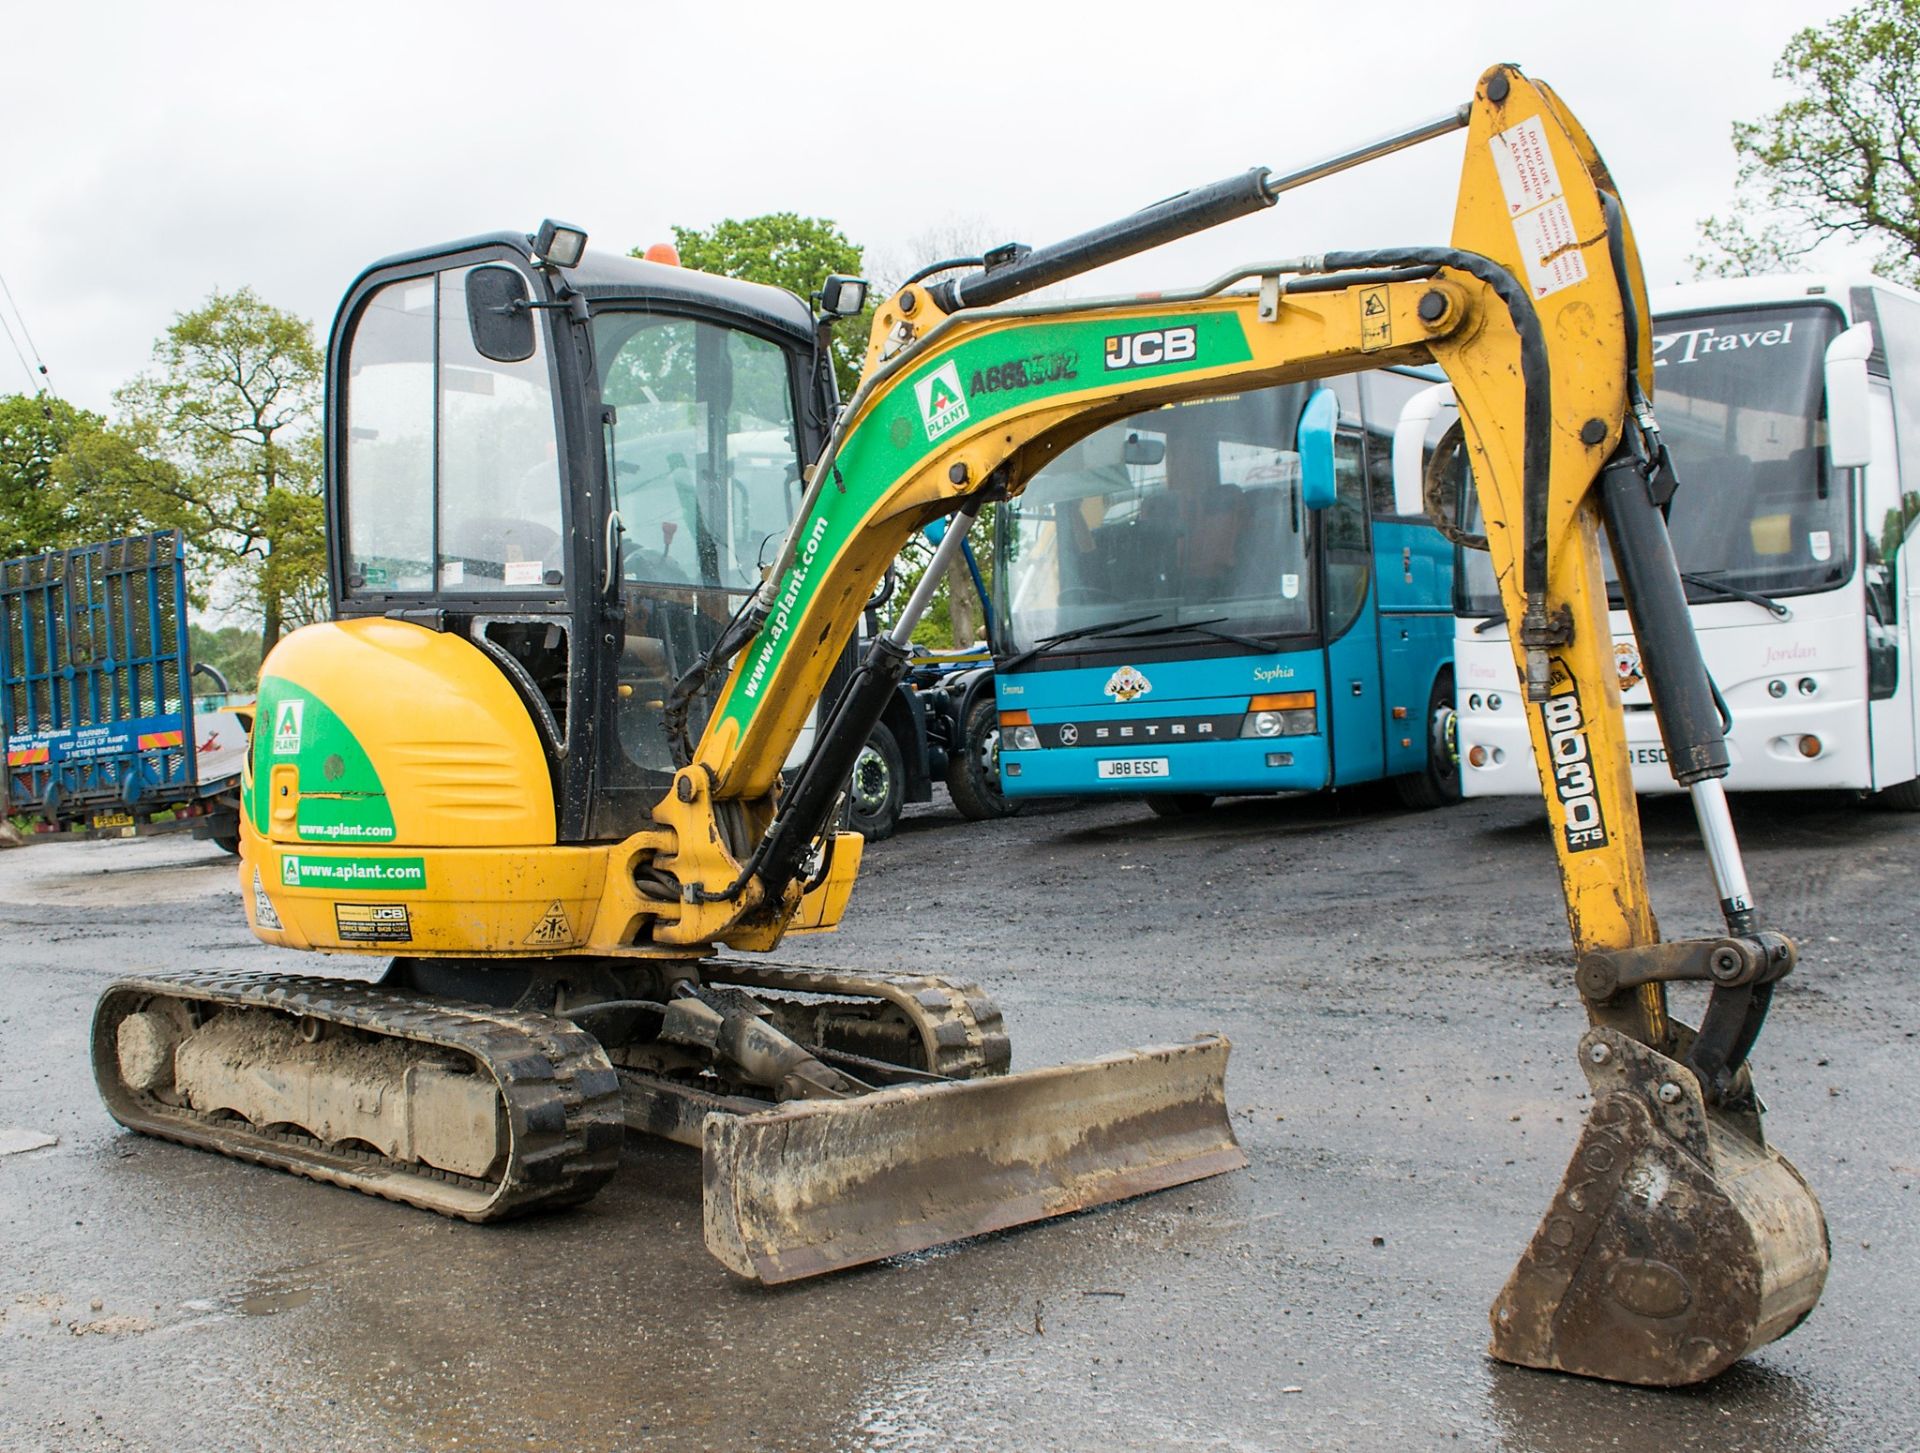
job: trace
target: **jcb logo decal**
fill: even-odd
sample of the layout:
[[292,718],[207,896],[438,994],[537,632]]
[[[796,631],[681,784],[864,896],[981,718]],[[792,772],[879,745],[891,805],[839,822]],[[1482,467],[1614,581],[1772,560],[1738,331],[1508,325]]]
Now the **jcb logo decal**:
[[1546,735],[1554,789],[1564,811],[1564,833],[1569,853],[1602,848],[1610,841],[1598,796],[1589,741],[1577,687],[1569,678],[1562,690],[1539,704]]
[[1104,363],[1108,371],[1189,361],[1197,356],[1196,328],[1188,326],[1108,336],[1105,341]]

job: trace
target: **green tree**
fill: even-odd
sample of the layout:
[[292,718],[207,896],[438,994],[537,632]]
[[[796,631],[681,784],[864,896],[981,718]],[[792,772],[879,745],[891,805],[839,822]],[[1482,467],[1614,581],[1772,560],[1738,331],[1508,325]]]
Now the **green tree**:
[[[208,665],[221,672],[236,693],[256,689],[261,656],[258,634],[242,627],[230,626],[213,628],[189,624],[189,649],[195,663]],[[214,683],[203,674],[193,684],[197,693],[214,690]]]
[[212,294],[201,308],[179,315],[154,348],[154,367],[115,395],[134,438],[150,438],[175,469],[172,480],[154,480],[156,515],[185,531],[204,571],[242,583],[247,600],[260,611],[262,653],[269,651],[286,628],[315,617],[323,589],[324,533],[317,434],[322,356],[310,324],[245,290]]
[[1920,282],[1920,0],[1871,0],[1823,27],[1802,29],[1789,42],[1772,72],[1797,90],[1795,98],[1756,121],[1734,123],[1733,136],[1744,191],[1731,212],[1702,222],[1703,254],[1692,259],[1699,272],[1732,276],[1793,266],[1824,241],[1838,239],[1878,246],[1880,271],[1908,282]]
[[11,556],[72,547],[152,528],[154,513],[153,479],[164,476],[168,467],[143,449],[137,438],[109,426],[101,416],[49,395],[0,397],[0,555]]
[[[739,219],[725,219],[704,230],[673,225],[674,242],[683,267],[784,288],[809,301],[830,273],[863,277],[864,251],[829,220],[782,212]],[[842,398],[850,396],[858,381],[874,311],[871,305],[860,316],[840,321],[835,327],[832,356]],[[645,249],[635,248],[632,255],[642,256]]]

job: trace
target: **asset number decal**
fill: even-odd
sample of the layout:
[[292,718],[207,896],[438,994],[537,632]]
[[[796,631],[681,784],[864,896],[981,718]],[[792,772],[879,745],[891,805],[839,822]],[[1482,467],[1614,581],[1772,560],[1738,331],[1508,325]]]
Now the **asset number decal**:
[[1585,852],[1606,846],[1609,840],[1594,773],[1592,753],[1577,685],[1565,667],[1556,659],[1552,673],[1553,694],[1539,704],[1548,744],[1554,790],[1563,811],[1563,829],[1568,852]]

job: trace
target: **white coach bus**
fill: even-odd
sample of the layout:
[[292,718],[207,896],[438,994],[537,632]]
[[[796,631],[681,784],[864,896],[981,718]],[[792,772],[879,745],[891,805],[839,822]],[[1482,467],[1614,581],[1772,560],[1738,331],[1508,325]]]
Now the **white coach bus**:
[[[1654,295],[1655,409],[1680,482],[1670,513],[1670,532],[1705,660],[1730,715],[1730,790],[1853,789],[1880,794],[1887,806],[1920,811],[1914,618],[1920,597],[1920,294],[1879,278],[1829,275],[1781,275],[1688,284]],[[1456,573],[1457,744],[1466,796],[1538,794],[1522,692],[1486,553],[1463,549]],[[1627,616],[1616,598],[1612,620],[1636,791],[1675,792]],[[1453,409],[1444,387],[1409,401],[1396,444],[1398,492],[1418,490],[1420,448]]]

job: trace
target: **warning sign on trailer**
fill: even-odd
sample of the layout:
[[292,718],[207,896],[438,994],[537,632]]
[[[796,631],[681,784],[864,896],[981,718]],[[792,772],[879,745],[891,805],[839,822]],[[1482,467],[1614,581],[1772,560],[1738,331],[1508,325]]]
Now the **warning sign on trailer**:
[[563,904],[555,899],[524,942],[533,946],[555,946],[570,945],[574,938]]

